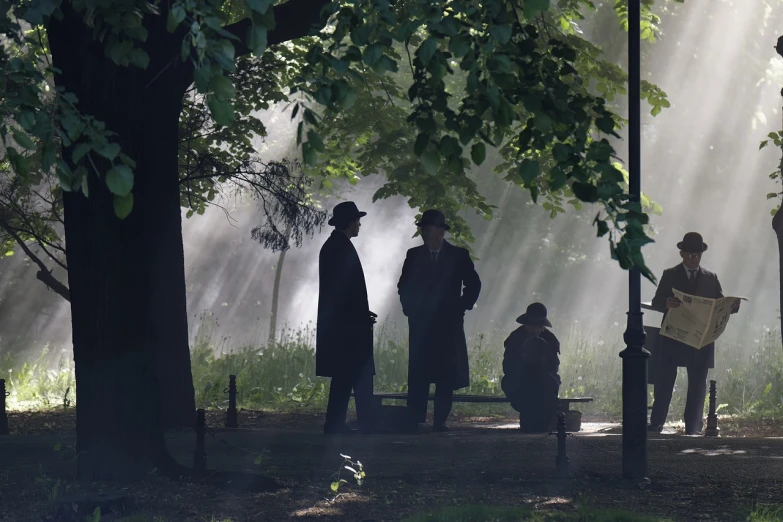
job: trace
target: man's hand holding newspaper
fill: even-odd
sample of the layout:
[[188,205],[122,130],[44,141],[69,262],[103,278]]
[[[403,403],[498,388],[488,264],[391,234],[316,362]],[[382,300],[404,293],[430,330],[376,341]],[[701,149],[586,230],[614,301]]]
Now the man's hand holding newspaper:
[[742,297],[726,297],[715,299],[694,296],[674,289],[674,296],[667,299],[666,304],[668,311],[661,327],[660,335],[671,338],[693,347],[699,349],[715,341],[724,331],[728,322],[730,314],[738,310],[741,300],[748,300]]

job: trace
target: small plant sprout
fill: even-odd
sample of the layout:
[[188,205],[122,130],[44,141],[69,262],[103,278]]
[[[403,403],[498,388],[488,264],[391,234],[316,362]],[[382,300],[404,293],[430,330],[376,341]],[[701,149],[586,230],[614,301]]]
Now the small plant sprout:
[[340,455],[343,459],[341,466],[335,474],[336,478],[331,484],[331,490],[336,493],[337,493],[341,485],[348,482],[347,480],[341,478],[341,474],[344,469],[350,471],[356,481],[357,486],[361,487],[363,484],[367,474],[364,472],[362,463],[359,460],[353,461],[351,457],[347,455],[341,454]]

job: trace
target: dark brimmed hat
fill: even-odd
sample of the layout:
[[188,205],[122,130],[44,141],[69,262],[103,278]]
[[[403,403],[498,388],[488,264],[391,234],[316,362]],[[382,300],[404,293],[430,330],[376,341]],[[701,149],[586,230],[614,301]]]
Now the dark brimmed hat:
[[676,244],[679,250],[688,253],[702,253],[708,249],[708,245],[704,243],[701,235],[696,232],[687,232],[682,241]]
[[328,222],[328,226],[336,226],[340,228],[344,228],[351,222],[366,215],[368,213],[359,211],[355,203],[351,201],[346,201],[335,206],[333,210],[333,216]]
[[527,308],[525,314],[519,316],[516,320],[517,323],[525,325],[543,325],[549,327],[553,326],[547,318],[547,308],[541,303],[532,303]]
[[416,223],[416,227],[433,226],[441,228],[445,230],[449,230],[450,228],[446,223],[444,214],[437,210],[431,209],[423,212],[422,216],[420,221]]

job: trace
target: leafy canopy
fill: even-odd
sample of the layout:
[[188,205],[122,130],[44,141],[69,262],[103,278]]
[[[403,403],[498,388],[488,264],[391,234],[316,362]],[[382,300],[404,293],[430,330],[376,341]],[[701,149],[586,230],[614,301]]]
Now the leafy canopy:
[[[327,149],[329,131],[322,124],[333,114],[351,109],[358,97],[357,84],[366,83],[368,70],[380,78],[393,77],[405,65],[411,74],[403,111],[415,136],[384,171],[390,182],[378,197],[390,195],[412,180],[421,186],[421,203],[451,202],[448,212],[464,204],[491,218],[491,209],[476,191],[468,171],[486,160],[489,149],[500,149],[507,178],[530,192],[535,200],[540,194],[573,195],[572,200],[600,204],[603,210],[595,219],[599,237],[608,234],[613,257],[626,269],[636,265],[647,278],[654,279],[644,263],[640,248],[651,240],[643,230],[648,218],[639,202],[630,201],[609,140],[622,122],[607,106],[607,83],[597,95],[584,73],[585,41],[573,33],[581,10],[595,8],[589,0],[498,0],[433,2],[429,0],[360,0],[328,2],[323,9],[324,27],[307,46],[307,52],[288,75],[288,94],[298,97],[292,113],[298,119],[297,139],[305,164],[313,168]],[[63,17],[63,6],[59,0],[34,0],[8,4],[0,26],[8,41],[0,58],[5,69],[0,138],[4,140],[7,160],[17,176],[31,175],[30,161],[40,161],[40,173],[56,172],[63,191],[81,190],[88,197],[86,175],[101,176],[115,198],[115,213],[122,219],[132,211],[135,161],[122,153],[111,130],[91,116],[79,112],[77,98],[56,85],[56,71],[46,61],[23,51],[33,45],[46,49],[45,27],[50,17]],[[166,30],[182,37],[179,60],[193,64],[195,95],[202,96],[216,127],[231,129],[258,106],[237,101],[238,55],[249,49],[258,60],[265,58],[269,32],[277,26],[272,0],[245,0],[233,4],[214,0],[179,0],[170,4],[101,0],[75,0],[68,7],[81,14],[105,46],[106,58],[121,66],[147,68],[156,49],[148,42],[149,32],[161,30],[153,21],[165,16]],[[668,105],[663,93],[647,83],[644,94],[656,112]],[[106,173],[95,168],[93,154],[112,162]],[[654,17],[646,10],[648,37],[654,33]],[[232,21],[247,20],[240,35]],[[72,152],[67,159],[58,154],[63,146]],[[270,92],[280,92],[279,83]]]

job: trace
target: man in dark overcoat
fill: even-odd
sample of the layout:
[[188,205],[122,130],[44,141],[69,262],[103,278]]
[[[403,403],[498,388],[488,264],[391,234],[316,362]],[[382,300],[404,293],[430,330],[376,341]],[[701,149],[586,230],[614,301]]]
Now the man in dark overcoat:
[[359,430],[368,432],[372,429],[373,417],[372,404],[374,367],[373,350],[373,326],[376,315],[370,311],[365,279],[360,259],[350,239],[358,236],[361,225],[360,218],[367,214],[359,211],[353,202],[347,201],[337,205],[328,224],[335,228],[321,249],[319,257],[319,287],[316,344],[316,375],[331,378],[324,434],[345,433],[349,431],[345,422],[351,391],[354,391]]
[[[697,349],[668,337],[660,336],[658,348],[661,354],[657,357],[656,380],[654,387],[654,401],[650,419],[649,431],[660,432],[665,424],[676,378],[678,367],[686,367],[688,376],[688,385],[686,405],[684,414],[685,432],[689,435],[699,434],[703,426],[703,411],[707,388],[708,369],[714,368],[714,342]],[[695,232],[688,232],[677,246],[683,262],[674,267],[664,270],[651,305],[653,309],[663,313],[665,317],[669,309],[679,307],[681,303],[674,295],[673,289],[692,295],[715,299],[723,297],[722,289],[716,274],[700,266],[702,255],[708,248],[701,235]],[[738,300],[733,304],[732,313],[739,311],[740,301]]]
[[434,428],[437,432],[449,430],[446,421],[451,410],[453,391],[469,386],[469,371],[467,345],[464,330],[464,314],[473,308],[479,296],[481,282],[467,250],[453,245],[444,240],[445,231],[449,229],[443,214],[436,210],[426,210],[418,224],[424,245],[408,250],[398,285],[398,290],[403,310],[408,319],[409,331],[408,408],[413,431],[425,421],[430,384],[435,382]]

